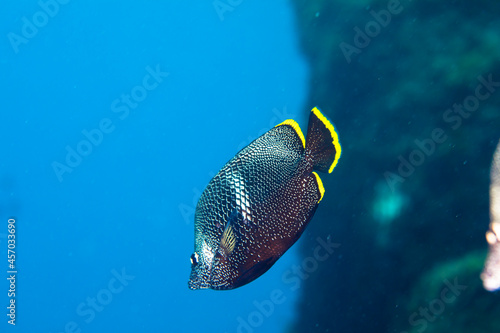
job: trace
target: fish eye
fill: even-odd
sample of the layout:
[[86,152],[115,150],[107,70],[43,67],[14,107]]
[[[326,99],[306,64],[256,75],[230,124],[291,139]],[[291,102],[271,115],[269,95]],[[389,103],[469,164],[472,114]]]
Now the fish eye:
[[190,260],[192,265],[195,266],[198,264],[199,258],[198,254],[196,252],[191,255]]

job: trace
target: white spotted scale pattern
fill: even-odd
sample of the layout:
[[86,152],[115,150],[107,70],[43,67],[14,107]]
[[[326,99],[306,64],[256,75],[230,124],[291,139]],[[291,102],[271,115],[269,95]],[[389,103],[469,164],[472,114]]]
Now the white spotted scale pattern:
[[[195,216],[195,251],[200,254],[199,263],[192,268],[189,285],[191,289],[209,288],[216,289],[232,289],[247,283],[264,273],[298,238],[314,213],[321,195],[316,180],[312,173],[312,163],[305,158],[305,150],[297,132],[289,125],[273,128],[241,151],[223,167],[207,186],[198,203]],[[234,248],[231,240],[227,239],[230,234],[234,239]],[[231,233],[224,231],[231,227]]]

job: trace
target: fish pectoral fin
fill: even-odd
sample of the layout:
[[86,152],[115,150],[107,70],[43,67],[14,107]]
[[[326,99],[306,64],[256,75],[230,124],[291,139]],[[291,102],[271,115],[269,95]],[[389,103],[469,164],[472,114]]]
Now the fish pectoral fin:
[[232,224],[228,223],[222,235],[220,245],[223,251],[226,255],[228,255],[232,253],[235,247],[236,243],[236,237],[234,229],[231,225]]

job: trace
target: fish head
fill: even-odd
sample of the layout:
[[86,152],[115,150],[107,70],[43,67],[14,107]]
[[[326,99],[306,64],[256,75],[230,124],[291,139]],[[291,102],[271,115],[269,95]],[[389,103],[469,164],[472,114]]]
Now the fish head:
[[191,262],[191,274],[188,282],[188,286],[191,290],[204,289],[224,290],[236,288],[241,285],[237,282],[239,278],[238,270],[235,265],[229,259],[224,246],[221,247],[221,244],[210,242],[211,238],[201,236],[196,243],[194,251],[190,258]]
[[191,271],[190,278],[188,282],[188,286],[191,290],[202,289],[206,289],[211,288],[211,274],[214,263],[215,252],[214,248],[210,246],[209,242],[203,239],[201,242],[197,242],[197,246],[195,246],[195,252],[191,255],[190,259],[191,263]]

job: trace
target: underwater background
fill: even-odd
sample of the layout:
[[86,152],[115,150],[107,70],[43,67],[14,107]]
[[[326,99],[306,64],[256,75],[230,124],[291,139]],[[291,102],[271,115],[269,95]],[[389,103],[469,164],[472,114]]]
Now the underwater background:
[[[1,12],[0,73],[1,118],[0,201],[0,332],[408,332],[500,332],[500,294],[484,291],[479,278],[487,248],[489,167],[499,137],[500,65],[500,4],[494,1],[299,0],[263,2],[234,0],[200,2],[81,2],[66,0],[6,1]],[[193,245],[194,211],[197,200],[211,177],[240,149],[281,121],[293,117],[305,131],[308,112],[316,105],[334,122],[342,145],[342,156],[332,175],[321,175],[327,193],[301,239],[264,275],[248,285],[232,291],[192,290],[187,289]],[[15,284],[8,259],[9,221],[15,221]],[[330,242],[327,259],[315,256],[317,247]],[[8,307],[15,298],[15,322]]]

